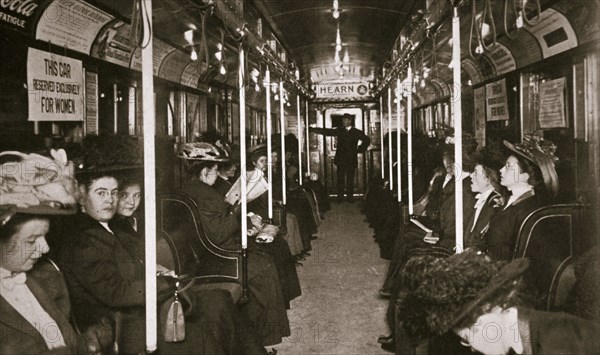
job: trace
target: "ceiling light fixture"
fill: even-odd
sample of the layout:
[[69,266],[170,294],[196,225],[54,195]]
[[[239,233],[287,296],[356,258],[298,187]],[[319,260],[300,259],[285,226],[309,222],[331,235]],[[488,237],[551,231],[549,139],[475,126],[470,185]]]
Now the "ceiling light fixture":
[[215,51],[215,56],[218,61],[221,61],[222,59],[222,55],[223,45],[221,43],[217,43],[217,47],[218,51],[216,53]]
[[187,43],[189,44],[193,44],[193,29],[190,29],[184,32],[184,37]]
[[340,14],[339,9],[339,4],[338,0],[333,0],[333,18],[337,20],[338,19]]
[[198,59],[197,54],[197,53],[193,47],[191,53],[190,57],[192,61],[196,61]]

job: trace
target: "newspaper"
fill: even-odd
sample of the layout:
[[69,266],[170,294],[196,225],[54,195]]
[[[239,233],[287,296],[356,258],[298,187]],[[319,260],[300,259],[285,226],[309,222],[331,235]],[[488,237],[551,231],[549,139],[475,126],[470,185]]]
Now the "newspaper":
[[[256,169],[252,171],[246,172],[247,202],[250,202],[257,198],[268,190],[268,184],[261,170]],[[231,205],[235,205],[241,203],[241,184],[243,176],[242,174],[232,186],[225,196],[225,201]]]

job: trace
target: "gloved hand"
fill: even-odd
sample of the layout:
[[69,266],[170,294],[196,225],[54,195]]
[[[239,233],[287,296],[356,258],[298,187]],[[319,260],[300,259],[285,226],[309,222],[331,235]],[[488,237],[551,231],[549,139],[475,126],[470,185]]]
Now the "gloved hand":
[[86,346],[87,354],[100,355],[104,353],[108,353],[114,343],[114,338],[113,329],[108,319],[104,317],[99,324],[93,325],[86,329],[84,334]]

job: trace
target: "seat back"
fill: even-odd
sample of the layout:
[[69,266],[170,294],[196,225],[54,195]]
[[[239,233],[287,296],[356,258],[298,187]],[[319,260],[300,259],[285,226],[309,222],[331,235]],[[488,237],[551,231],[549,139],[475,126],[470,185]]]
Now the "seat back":
[[182,193],[159,194],[157,206],[157,232],[160,243],[168,244],[168,248],[157,249],[163,253],[170,251],[171,255],[157,255],[157,262],[160,263],[161,259],[173,265],[177,275],[190,275],[197,279],[197,282],[242,282],[242,265],[241,252],[234,250],[226,250],[215,245],[205,233],[202,227],[197,205],[190,197]]
[[517,238],[513,259],[520,258],[527,258],[531,260],[531,265],[526,276],[527,280],[542,292],[542,297],[537,305],[540,309],[553,310],[560,308],[566,299],[565,295],[569,292],[574,283],[574,277],[569,277],[572,273],[572,268],[569,267],[574,254],[575,243],[580,240],[583,206],[576,204],[561,204],[542,207],[534,211],[524,220]]

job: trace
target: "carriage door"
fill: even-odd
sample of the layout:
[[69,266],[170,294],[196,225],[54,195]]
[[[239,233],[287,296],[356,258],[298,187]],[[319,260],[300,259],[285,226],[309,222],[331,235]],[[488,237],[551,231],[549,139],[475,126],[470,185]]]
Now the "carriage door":
[[[326,186],[331,196],[337,194],[337,169],[334,160],[337,149],[337,137],[333,136],[325,136],[324,153],[324,165]],[[352,109],[326,109],[324,117],[324,128],[336,128],[342,126],[342,115],[349,114],[354,116],[354,122],[353,127],[363,131],[368,135],[364,128],[363,119],[363,114],[360,108]],[[364,195],[366,190],[366,183],[365,158],[363,153],[357,154],[357,167],[354,180],[354,195]]]

